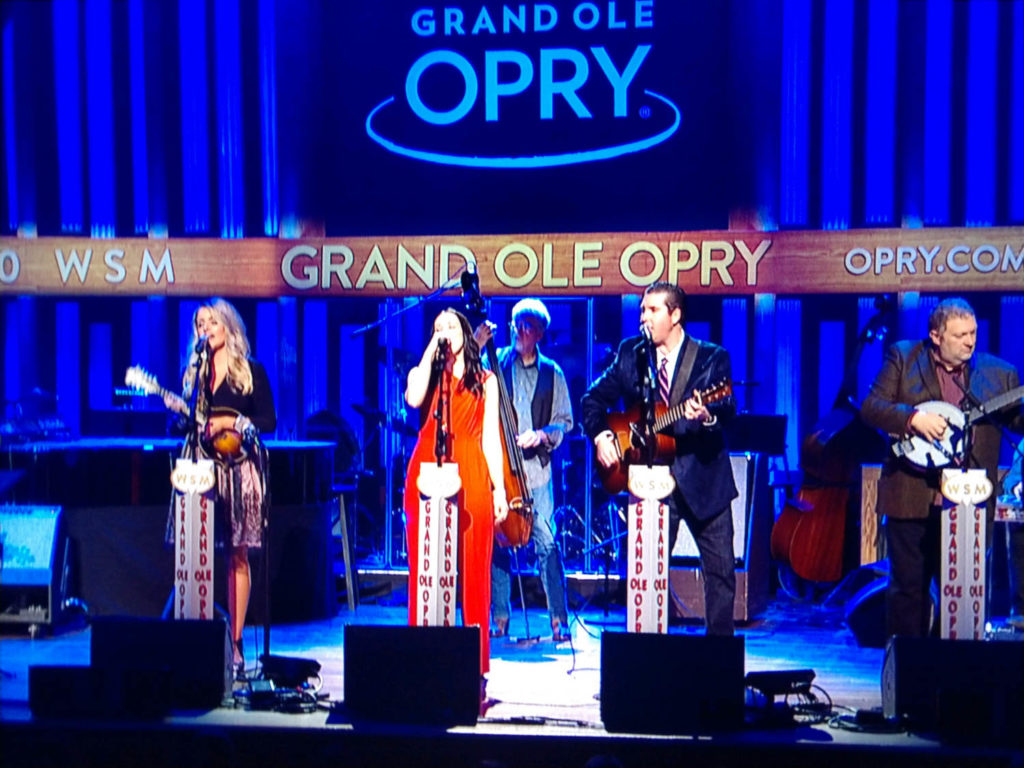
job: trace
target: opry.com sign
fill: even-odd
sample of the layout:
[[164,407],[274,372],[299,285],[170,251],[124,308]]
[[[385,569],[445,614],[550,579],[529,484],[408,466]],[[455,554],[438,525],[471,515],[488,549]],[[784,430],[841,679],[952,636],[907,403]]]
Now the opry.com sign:
[[369,137],[386,149],[399,155],[439,164],[483,168],[539,168],[592,162],[642,151],[668,140],[678,129],[682,119],[679,107],[650,80],[652,43],[656,19],[654,0],[605,0],[601,2],[519,3],[421,7],[412,11],[402,34],[408,39],[409,62],[403,80],[368,113],[364,126]]

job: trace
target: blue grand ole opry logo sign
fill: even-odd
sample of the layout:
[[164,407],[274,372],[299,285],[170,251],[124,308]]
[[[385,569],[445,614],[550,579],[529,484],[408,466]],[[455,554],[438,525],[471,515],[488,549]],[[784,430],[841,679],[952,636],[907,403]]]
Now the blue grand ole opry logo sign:
[[469,6],[425,6],[412,10],[401,38],[409,57],[404,80],[370,110],[365,119],[366,135],[392,153],[419,160],[446,165],[481,168],[541,168],[586,163],[641,152],[664,142],[676,133],[682,121],[681,109],[651,81],[657,72],[650,64],[654,52],[655,0],[606,0],[602,2],[484,4]]

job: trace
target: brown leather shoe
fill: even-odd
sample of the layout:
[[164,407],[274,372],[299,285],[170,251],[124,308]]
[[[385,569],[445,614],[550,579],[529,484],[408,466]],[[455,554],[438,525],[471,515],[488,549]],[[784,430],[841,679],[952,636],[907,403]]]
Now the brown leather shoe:
[[492,638],[502,638],[507,637],[508,631],[508,618],[504,619],[494,619],[494,628],[490,630],[489,635]]
[[561,622],[557,619],[553,619],[551,623],[552,629],[552,641],[558,643],[571,641],[571,634],[561,626]]

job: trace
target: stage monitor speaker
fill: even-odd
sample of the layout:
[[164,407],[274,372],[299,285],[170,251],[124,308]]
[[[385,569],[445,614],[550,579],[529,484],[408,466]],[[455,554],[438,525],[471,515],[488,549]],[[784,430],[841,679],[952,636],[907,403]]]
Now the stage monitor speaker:
[[744,690],[744,640],[742,636],[729,637],[685,635],[636,634],[606,631],[601,638],[601,715],[606,731],[669,734],[700,734],[737,729],[743,724]]
[[175,709],[210,709],[218,707],[231,695],[233,678],[230,665],[232,654],[226,623],[223,619],[205,620],[169,620],[129,617],[96,617],[92,623],[91,638],[91,658],[93,667],[110,670],[166,670],[170,672],[169,704]]
[[854,635],[859,647],[876,648],[884,648],[887,640],[886,625],[886,594],[888,583],[888,577],[876,579],[859,589],[846,604],[844,611],[844,621]]
[[885,717],[903,717],[911,730],[935,734],[951,742],[1024,746],[1024,655],[1020,643],[894,637],[887,646],[882,673],[882,701]]
[[[855,592],[846,603],[844,610],[844,622],[854,635],[859,647],[885,648],[889,639],[886,623],[886,597],[889,579],[887,574],[867,583]],[[930,602],[931,614],[929,626],[933,628],[938,620],[938,592],[934,583],[930,589]],[[866,566],[859,569],[859,573],[868,574],[872,571]]]
[[345,627],[343,648],[344,670],[344,702],[347,712],[355,719],[417,723],[446,726],[460,724],[471,725],[476,723],[480,704],[480,647],[479,630],[474,627],[423,627],[351,625]]
[[163,717],[170,711],[171,673],[165,669],[114,669],[86,666],[36,665],[29,667],[29,707],[34,717],[77,718],[112,718],[151,719]]
[[60,613],[67,580],[67,550],[61,528],[61,507],[0,506],[0,622],[36,625],[47,625],[55,622]]

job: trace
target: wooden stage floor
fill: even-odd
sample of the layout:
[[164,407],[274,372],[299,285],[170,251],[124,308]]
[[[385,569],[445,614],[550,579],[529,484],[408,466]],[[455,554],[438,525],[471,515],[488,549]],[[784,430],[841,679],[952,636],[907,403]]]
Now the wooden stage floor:
[[[862,766],[866,762],[941,765],[1022,765],[1022,752],[981,746],[955,747],[922,735],[849,730],[854,712],[880,707],[883,650],[858,647],[855,637],[842,623],[840,611],[782,598],[773,601],[762,619],[740,629],[746,644],[745,671],[813,669],[818,701],[832,701],[832,715],[815,724],[769,725],[759,717],[764,707],[748,707],[748,726],[739,731],[710,737],[650,736],[606,733],[600,716],[600,639],[602,630],[623,628],[624,611],[587,611],[571,616],[572,643],[553,644],[549,639],[527,645],[494,641],[488,696],[496,701],[475,725],[441,730],[393,724],[354,726],[336,705],[344,693],[343,629],[346,624],[403,624],[405,605],[360,605],[353,613],[343,608],[333,620],[271,627],[271,654],[316,659],[322,666],[321,706],[314,711],[296,714],[225,706],[206,712],[181,712],[156,722],[78,720],[70,721],[33,718],[28,705],[28,667],[39,664],[89,664],[90,629],[86,626],[31,638],[6,626],[0,641],[0,724],[5,765],[220,765],[463,765],[512,766],[523,765],[620,766],[670,763],[702,765],[795,765]],[[535,635],[549,631],[545,614],[531,609],[529,622]],[[378,671],[382,685],[401,686],[389,673],[388,658],[380,658]],[[260,629],[247,628],[246,649],[263,648]],[[511,623],[512,635],[525,634],[521,612]],[[699,627],[672,626],[672,633],[698,633]],[[686,697],[686,680],[679,680],[679,697]],[[1020,641],[1024,634],[1005,634],[1009,642]]]

